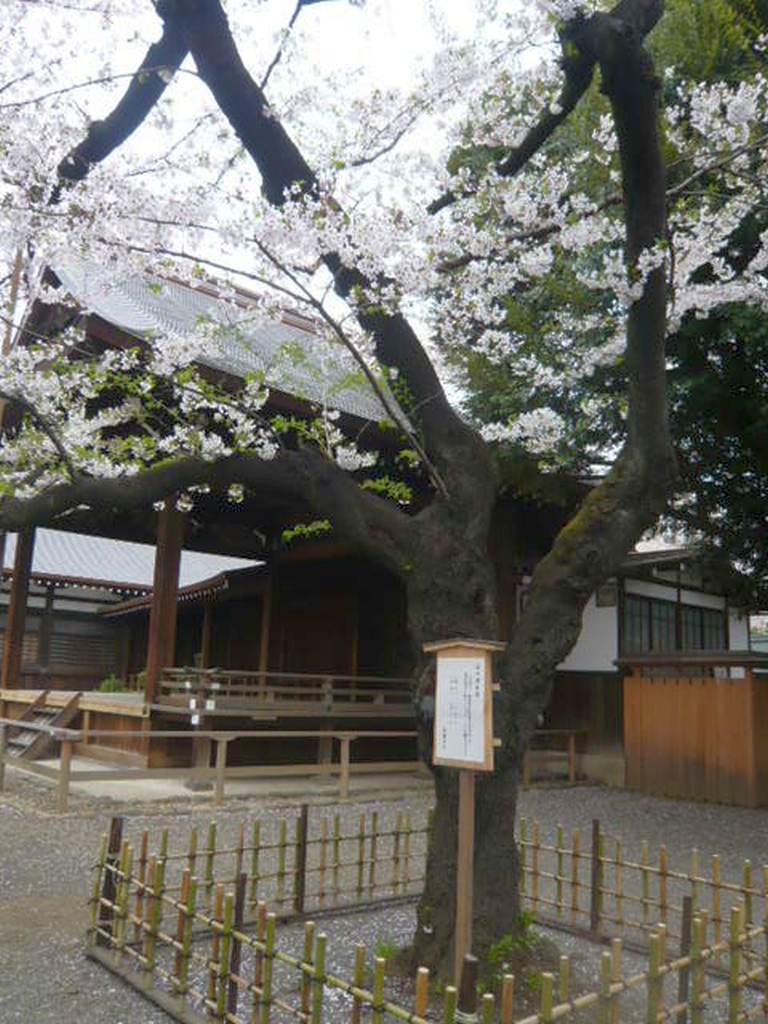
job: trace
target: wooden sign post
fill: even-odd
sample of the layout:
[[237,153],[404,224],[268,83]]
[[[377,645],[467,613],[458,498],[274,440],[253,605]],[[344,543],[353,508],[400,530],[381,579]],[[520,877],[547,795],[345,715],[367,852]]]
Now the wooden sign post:
[[474,839],[474,784],[476,771],[493,771],[492,684],[492,654],[503,650],[507,644],[494,641],[454,639],[424,645],[423,650],[437,655],[433,765],[459,769],[458,842],[457,859],[454,964],[455,985],[459,985],[464,956],[472,949]]

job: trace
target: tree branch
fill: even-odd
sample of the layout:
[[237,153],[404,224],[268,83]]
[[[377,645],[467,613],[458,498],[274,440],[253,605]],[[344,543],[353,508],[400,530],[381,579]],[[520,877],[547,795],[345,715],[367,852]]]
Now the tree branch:
[[[580,633],[582,608],[599,583],[617,570],[626,552],[663,509],[676,477],[676,463],[669,434],[666,404],[665,340],[666,336],[666,283],[664,269],[659,266],[648,275],[641,297],[630,308],[627,320],[627,371],[629,379],[629,418],[627,442],[610,474],[588,496],[577,514],[556,539],[550,554],[539,563],[533,575],[529,601],[511,643],[505,665],[511,683],[502,692],[510,746],[520,739],[520,733],[531,728],[542,701],[541,678],[552,678],[552,669],[567,653]],[[611,15],[596,14],[579,25],[579,43],[600,65],[604,90],[610,98],[619,145],[626,226],[626,258],[631,273],[641,253],[666,237],[666,203],[663,159],[658,131],[658,85],[650,60],[642,47],[642,33],[660,14],[661,0],[626,0]],[[620,18],[619,11],[632,11],[632,17]]]
[[[261,174],[266,198],[277,207],[284,203],[286,191],[299,185],[308,196],[321,194],[317,178],[280,122],[270,112],[263,92],[243,65],[219,0],[168,0],[165,11],[182,29],[202,80],[206,83]],[[436,372],[411,325],[402,315],[358,309],[356,315],[362,327],[374,337],[377,359],[384,365],[396,368],[405,379],[420,409],[420,416],[429,451],[451,494],[467,489],[467,468],[479,460],[485,465],[490,460],[482,442],[474,430],[462,422],[448,402]],[[337,294],[346,299],[385,283],[384,278],[374,283],[357,269],[345,265],[337,253],[326,253],[323,261],[333,276]],[[465,466],[460,470],[455,454],[458,447],[463,449]]]
[[104,120],[93,122],[89,127],[86,137],[63,158],[58,167],[59,182],[51,201],[58,202],[63,185],[82,181],[87,175],[91,166],[102,161],[126,140],[141,125],[164,92],[173,74],[177,71],[188,52],[183,35],[175,23],[166,20],[161,39],[150,46],[136,73],[132,75],[128,88],[116,106]]
[[[566,23],[560,34],[564,80],[559,98],[531,128],[518,146],[512,148],[496,166],[496,172],[503,177],[512,177],[520,171],[568,117],[590,85],[597,57],[591,47],[582,45],[581,36],[588,21],[580,14]],[[664,0],[621,0],[610,16],[617,23],[631,29],[640,40],[651,30],[663,12]],[[434,214],[464,197],[450,191],[428,205],[428,212]]]
[[360,489],[352,477],[334,463],[308,450],[292,451],[282,450],[270,461],[254,455],[239,454],[214,462],[191,456],[153,467],[131,476],[114,478],[93,478],[80,475],[70,483],[59,485],[31,498],[19,499],[8,497],[0,498],[0,529],[14,531],[29,525],[55,525],[58,519],[73,509],[84,506],[115,511],[147,507],[171,494],[205,483],[222,492],[235,483],[286,502],[309,506],[314,513],[331,518],[336,528],[357,549],[401,572],[401,552],[407,549],[413,528],[410,520],[384,499]]
[[16,392],[0,389],[0,399],[10,404],[15,404],[28,413],[38,424],[43,432],[50,440],[67,469],[71,479],[75,481],[79,475],[70,458],[62,442],[54,428],[46,416],[40,412],[28,399]]

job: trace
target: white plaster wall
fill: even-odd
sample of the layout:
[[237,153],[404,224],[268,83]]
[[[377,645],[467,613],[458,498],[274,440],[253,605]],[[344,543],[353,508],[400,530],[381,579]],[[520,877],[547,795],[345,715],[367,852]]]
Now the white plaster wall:
[[[625,588],[627,594],[635,594],[675,602],[677,598],[677,586],[669,586],[659,583],[627,579]],[[723,596],[682,589],[681,594],[682,603],[694,606],[723,610],[725,606],[725,600]]]
[[729,645],[730,649],[744,651],[749,649],[749,620],[746,614],[739,615],[736,610],[730,608],[728,625],[729,633]]
[[558,668],[565,671],[617,671],[614,662],[617,656],[617,607],[597,607],[594,593],[585,607],[582,618],[582,630],[575,646],[566,658],[560,664]]

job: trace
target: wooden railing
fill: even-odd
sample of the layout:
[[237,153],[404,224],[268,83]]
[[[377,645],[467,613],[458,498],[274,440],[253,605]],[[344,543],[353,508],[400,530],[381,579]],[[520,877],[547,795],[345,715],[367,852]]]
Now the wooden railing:
[[184,668],[171,668],[164,671],[160,686],[161,702],[159,706],[190,714],[238,715],[244,710],[262,709],[275,711],[282,716],[323,716],[348,714],[357,717],[388,717],[409,718],[413,716],[411,679],[395,677],[353,676],[324,674],[260,672],[235,670]]
[[[213,741],[216,746],[216,767],[158,768],[136,768],[124,767],[82,771],[72,770],[71,763],[75,745],[87,739],[91,742],[107,737],[121,737],[125,734],[118,730],[83,730],[59,728],[28,722],[24,723],[24,730],[49,734],[62,747],[59,766],[45,765],[10,757],[7,752],[8,730],[20,727],[16,719],[0,718],[0,793],[4,788],[4,772],[7,764],[55,782],[58,790],[57,809],[60,814],[67,812],[70,785],[71,781],[128,781],[150,779],[173,779],[214,782],[214,806],[224,804],[226,779],[257,779],[269,776],[294,776],[339,775],[339,798],[346,799],[349,794],[350,774],[354,772],[413,771],[423,770],[422,761],[406,760],[352,763],[351,744],[358,739],[401,739],[412,743],[417,736],[416,731],[368,730],[363,731],[283,730],[256,731],[178,730],[154,730],[146,737]],[[339,742],[339,760],[315,764],[227,766],[228,743],[241,739],[328,739]]]
[[[532,777],[531,758],[532,748],[537,747],[539,753],[548,757],[555,755],[562,763],[563,768],[567,771],[568,782],[572,785],[576,783],[576,736],[587,731],[582,729],[535,729],[531,736],[524,755],[523,770],[523,785],[529,785]],[[541,739],[545,741],[544,748],[540,744]],[[554,740],[555,747],[551,746]],[[557,746],[562,743],[562,747]]]

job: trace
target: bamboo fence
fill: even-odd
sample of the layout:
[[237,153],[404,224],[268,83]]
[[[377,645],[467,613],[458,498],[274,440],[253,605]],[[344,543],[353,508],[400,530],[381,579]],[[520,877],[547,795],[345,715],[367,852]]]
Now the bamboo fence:
[[[625,856],[620,839],[610,844],[594,822],[589,850],[583,850],[578,832],[566,839],[559,825],[551,842],[542,841],[540,823],[520,822],[521,904],[537,919],[611,944],[599,959],[600,988],[572,993],[570,961],[561,957],[559,974],[540,974],[540,1004],[535,1014],[515,996],[514,977],[505,974],[478,1004],[474,984],[463,995],[447,987],[437,1000],[426,969],[420,967],[406,998],[402,979],[389,995],[385,961],[357,946],[353,963],[330,971],[326,939],[306,917],[388,901],[414,899],[421,891],[432,816],[403,809],[361,816],[355,829],[343,830],[338,813],[311,821],[306,805],[293,820],[252,822],[237,829],[234,843],[219,842],[215,822],[201,832],[193,828],[183,849],[170,850],[167,829],[152,840],[145,830],[131,843],[123,839],[120,818],[102,842],[91,895],[89,953],[176,1018],[194,1024],[213,1021],[254,1024],[288,1021],[410,1021],[477,1021],[528,1024],[587,1019],[613,1024],[626,1019],[650,1022],[725,1020],[730,1024],[768,1017],[768,969],[767,868],[756,885],[749,861],[737,881],[726,875],[717,856],[706,875],[694,850],[688,869],[671,868],[664,847],[652,858],[645,842],[638,861]],[[642,948],[645,969],[632,975],[624,972],[622,955]],[[303,925],[282,926],[290,918],[303,918]]]

